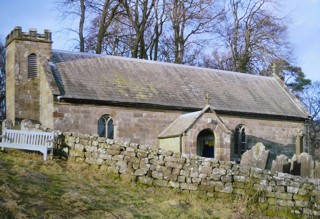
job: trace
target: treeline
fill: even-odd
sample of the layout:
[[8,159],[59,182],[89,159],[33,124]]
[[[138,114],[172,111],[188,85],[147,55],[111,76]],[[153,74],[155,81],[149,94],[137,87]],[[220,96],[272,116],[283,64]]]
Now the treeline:
[[[277,16],[280,6],[277,0],[61,0],[56,3],[61,19],[65,21],[77,21],[77,27],[67,29],[77,33],[78,38],[77,49],[82,52],[90,52],[144,59],[157,60],[167,62],[202,66],[248,73],[269,75],[273,72],[271,67],[273,63],[285,63],[290,65],[292,55],[287,36],[287,18]],[[282,65],[278,65],[278,75],[285,76],[282,70]]]

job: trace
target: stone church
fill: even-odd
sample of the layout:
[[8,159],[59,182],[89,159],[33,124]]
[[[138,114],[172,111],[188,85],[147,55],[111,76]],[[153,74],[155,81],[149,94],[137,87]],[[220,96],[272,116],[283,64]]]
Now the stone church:
[[152,61],[87,53],[83,53],[52,50],[51,32],[46,30],[41,35],[34,29],[22,33],[21,27],[16,27],[6,38],[6,92],[7,117],[17,125],[23,118],[39,122],[50,129],[87,134],[94,134],[121,142],[130,142],[168,149],[181,153],[195,154],[206,157],[212,157],[222,160],[238,160],[246,150],[261,141],[274,156],[281,153],[291,157],[296,151],[296,143],[302,140],[309,114],[299,101],[288,89],[277,76],[268,77]]

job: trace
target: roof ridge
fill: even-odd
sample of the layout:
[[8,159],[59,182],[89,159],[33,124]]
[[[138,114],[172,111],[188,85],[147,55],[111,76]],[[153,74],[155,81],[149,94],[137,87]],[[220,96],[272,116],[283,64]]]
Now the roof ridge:
[[182,68],[195,69],[209,71],[217,73],[235,74],[241,77],[259,77],[267,79],[271,79],[274,77],[269,76],[259,75],[247,73],[239,72],[224,70],[209,68],[198,66],[194,66],[183,64],[172,63],[160,61],[151,60],[135,58],[119,56],[110,55],[102,54],[98,54],[86,52],[78,52],[62,50],[53,50],[53,52],[69,54],[80,55],[95,57],[102,58],[107,58],[121,60],[125,60],[133,62],[146,63],[161,65],[166,66],[170,66]]

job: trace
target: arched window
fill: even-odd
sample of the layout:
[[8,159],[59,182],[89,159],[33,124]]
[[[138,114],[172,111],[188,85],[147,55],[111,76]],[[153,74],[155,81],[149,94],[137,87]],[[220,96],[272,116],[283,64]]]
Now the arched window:
[[243,125],[238,125],[235,130],[234,137],[234,153],[237,154],[243,154],[246,150],[247,148],[246,143],[246,139],[245,126]]
[[103,115],[98,121],[98,133],[99,137],[104,137],[110,139],[114,139],[114,128],[113,119],[108,115]]
[[28,78],[33,78],[37,77],[38,74],[37,69],[37,58],[36,54],[33,53],[28,56]]

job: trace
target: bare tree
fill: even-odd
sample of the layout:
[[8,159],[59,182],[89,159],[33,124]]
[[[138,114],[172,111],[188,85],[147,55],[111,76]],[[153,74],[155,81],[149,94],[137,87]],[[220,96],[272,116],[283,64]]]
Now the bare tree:
[[[192,0],[171,0],[168,4],[168,11],[172,26],[172,36],[174,59],[174,63],[185,63],[186,49],[190,50],[192,49],[187,47],[198,46],[206,42],[205,38],[198,35],[205,36],[206,33],[210,33],[215,29],[215,25],[214,21],[218,21],[224,13],[224,9],[219,6],[218,1],[212,0],[200,0],[196,1]],[[194,56],[195,54],[191,55]]]
[[84,34],[84,28],[85,16],[85,12],[86,8],[85,5],[84,0],[80,0],[80,13],[79,30],[79,40],[80,52],[84,52],[84,41],[85,43]]
[[164,0],[157,0],[155,1],[154,12],[154,17],[153,28],[148,29],[147,32],[149,29],[150,42],[148,48],[147,46],[147,50],[149,50],[149,59],[152,60],[158,60],[159,52],[159,46],[164,27],[165,22],[167,21],[166,10],[166,1]]
[[152,25],[154,8],[156,0],[122,0],[123,6],[126,12],[126,16],[127,16],[130,22],[131,27],[135,30],[135,37],[134,35],[135,40],[132,46],[132,58],[141,58],[146,59],[148,58],[147,53],[145,35],[146,29]]
[[311,115],[311,118],[309,126],[309,150],[311,154],[315,156],[315,158],[320,158],[320,150],[319,152],[320,146],[320,81],[316,81],[311,84],[305,87],[304,91],[300,99],[304,104]]
[[67,23],[68,27],[66,29],[66,30],[77,34],[78,38],[78,44],[76,47],[81,51],[79,52],[84,52],[85,50],[85,26],[87,6],[90,3],[89,0],[59,0],[57,1],[56,2],[56,9],[59,13],[59,17],[63,23],[64,22],[71,21],[79,19],[78,24],[78,28],[73,28],[73,26]]
[[96,47],[96,53],[100,54],[102,51],[103,41],[106,36],[107,29],[110,27],[112,22],[117,14],[118,13],[119,13],[118,9],[120,5],[120,1],[116,0],[105,0],[102,9],[98,9],[100,16],[98,16],[98,22],[97,20],[98,26],[97,40]]
[[226,65],[228,70],[229,70],[259,74],[264,69],[268,67],[273,60],[280,59],[288,60],[289,49],[287,35],[287,27],[285,23],[285,18],[281,18],[272,13],[277,10],[280,6],[276,0],[228,0],[228,12],[224,21],[220,23],[219,29],[218,33],[222,41],[224,46],[221,50],[229,56],[224,60],[220,60],[218,61],[228,63],[231,65]]
[[5,108],[6,110],[5,103],[5,93],[6,87],[5,89],[6,83],[5,65],[5,48],[4,44],[0,41],[0,118],[2,121],[5,117]]

